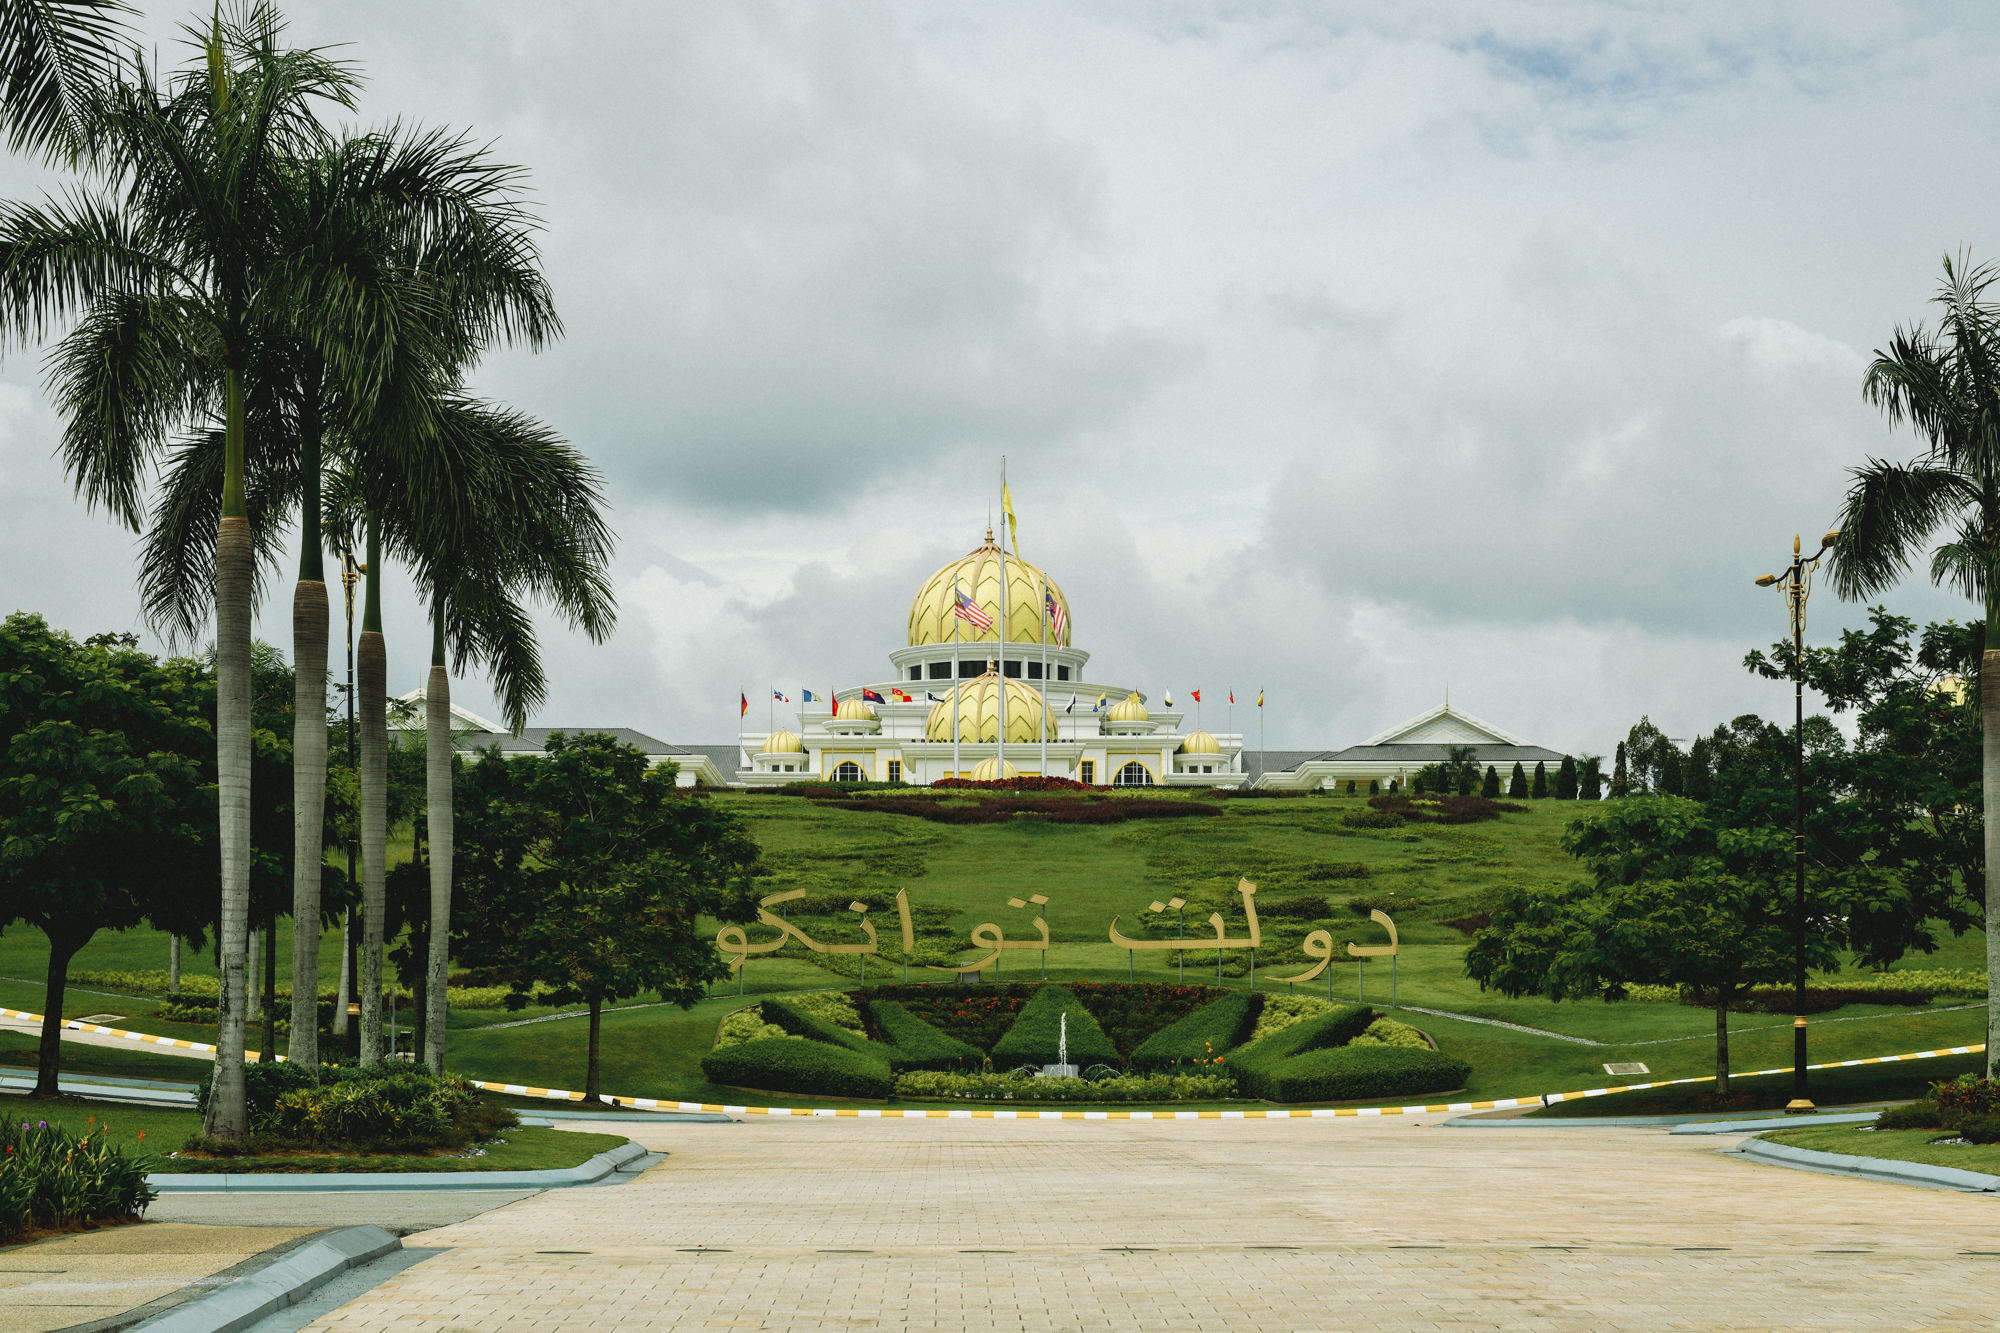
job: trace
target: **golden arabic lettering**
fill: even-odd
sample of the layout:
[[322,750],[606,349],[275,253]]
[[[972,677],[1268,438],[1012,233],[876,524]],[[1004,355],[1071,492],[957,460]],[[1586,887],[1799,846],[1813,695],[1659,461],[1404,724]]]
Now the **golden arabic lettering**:
[[[1047,951],[1050,946],[1049,928],[1043,915],[1038,911],[1033,923],[1040,933],[1040,940],[1007,941],[997,923],[980,923],[969,933],[973,947],[992,950],[987,956],[977,961],[944,966],[926,965],[929,970],[958,973],[983,971],[987,967],[995,964],[1004,952],[1010,950],[1028,950]],[[1050,899],[1037,893],[1026,900],[1011,898],[1007,900],[1007,906],[1017,909],[1025,908],[1032,904],[1038,908],[1046,905]]]
[[[1215,930],[1215,939],[1184,938],[1169,940],[1142,940],[1125,936],[1117,930],[1119,917],[1114,916],[1109,932],[1110,941],[1115,945],[1134,950],[1201,949],[1255,949],[1261,946],[1261,932],[1254,904],[1257,884],[1241,878],[1237,890],[1242,897],[1249,932],[1247,938],[1229,939],[1226,935],[1226,921],[1220,913],[1212,913],[1208,920]],[[1162,904],[1154,903],[1151,909],[1157,911],[1180,904]]]
[[[795,939],[812,952],[827,954],[879,954],[879,943],[875,926],[866,918],[867,905],[858,901],[850,903],[848,910],[861,913],[860,926],[866,938],[866,943],[826,944],[813,939],[806,931],[766,909],[807,896],[807,889],[794,889],[765,897],[759,901],[758,924],[779,930],[778,938],[752,944],[741,925],[726,925],[717,933],[716,942],[721,952],[731,956],[730,971],[739,970],[751,955],[770,953],[782,948],[789,939]],[[907,892],[899,889],[896,897],[905,956],[913,950],[914,936]]]
[[[1316,930],[1308,934],[1302,945],[1303,952],[1309,957],[1321,960],[1307,971],[1293,976],[1271,978],[1273,982],[1292,983],[1312,980],[1320,976],[1333,961],[1333,939],[1327,930]],[[1370,911],[1371,919],[1385,927],[1391,936],[1388,946],[1360,946],[1350,942],[1345,946],[1348,956],[1363,958],[1395,955],[1399,953],[1399,939],[1394,923],[1388,915],[1378,909]]]

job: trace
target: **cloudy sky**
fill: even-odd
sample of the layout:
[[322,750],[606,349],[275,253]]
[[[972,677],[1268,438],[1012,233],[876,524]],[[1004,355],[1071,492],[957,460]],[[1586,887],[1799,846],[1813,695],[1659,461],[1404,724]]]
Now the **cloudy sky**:
[[[981,538],[1006,455],[1026,553],[1066,586],[1093,677],[1145,690],[1268,691],[1272,748],[1349,745],[1444,698],[1546,746],[1604,752],[1643,711],[1677,737],[1790,700],[1738,664],[1784,630],[1780,599],[1750,581],[1832,520],[1852,464],[1910,449],[1859,396],[1865,362],[1898,323],[1925,318],[1946,251],[1999,259],[2000,10],[1969,3],[1431,3],[598,4],[344,0],[289,5],[300,43],[340,45],[370,79],[361,117],[468,127],[531,172],[567,338],[544,354],[496,353],[480,369],[480,389],[554,423],[603,468],[618,533],[619,632],[601,648],[549,626],[550,725],[627,725],[682,743],[732,737],[737,698],[882,680],[917,585]],[[0,362],[0,568],[8,601],[79,632],[139,626],[131,538],[73,501],[51,452],[57,431],[31,348]],[[419,685],[428,635],[391,582],[391,684]],[[1964,616],[1964,604],[1913,582],[1890,601],[1918,617]],[[1826,592],[1814,600],[1811,636],[1824,642],[1861,615]],[[288,640],[288,597],[263,609],[262,634]],[[166,54],[180,10],[147,4]],[[14,165],[0,187],[32,192],[36,174]],[[464,681],[460,701],[490,711],[482,681]]]

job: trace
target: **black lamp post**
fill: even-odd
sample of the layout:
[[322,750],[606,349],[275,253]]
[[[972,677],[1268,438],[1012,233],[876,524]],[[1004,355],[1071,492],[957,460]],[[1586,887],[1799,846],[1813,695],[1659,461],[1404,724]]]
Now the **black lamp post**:
[[1795,961],[1794,1080],[1793,1098],[1785,1109],[1788,1114],[1812,1113],[1817,1109],[1808,1096],[1806,930],[1806,857],[1804,827],[1803,716],[1803,630],[1812,577],[1821,559],[1840,535],[1837,529],[1824,535],[1820,549],[1811,557],[1803,557],[1799,537],[1794,538],[1794,558],[1784,574],[1760,576],[1756,581],[1759,587],[1779,586],[1784,589],[1794,638],[1795,730],[1795,798],[1794,841],[1796,886],[1795,899]]

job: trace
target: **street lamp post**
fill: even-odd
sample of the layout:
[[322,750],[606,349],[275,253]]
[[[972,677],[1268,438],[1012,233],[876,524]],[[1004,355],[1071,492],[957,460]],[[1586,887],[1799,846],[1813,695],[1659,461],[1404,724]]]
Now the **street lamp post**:
[[1759,587],[1779,586],[1784,589],[1794,641],[1793,673],[1795,688],[1795,805],[1794,813],[1795,919],[1794,1094],[1786,1109],[1787,1114],[1813,1113],[1817,1108],[1808,1096],[1806,926],[1806,854],[1804,828],[1803,713],[1803,631],[1812,578],[1822,558],[1840,535],[1837,530],[1826,533],[1819,551],[1810,557],[1803,556],[1799,537],[1795,534],[1793,559],[1783,575],[1762,575],[1755,581]]

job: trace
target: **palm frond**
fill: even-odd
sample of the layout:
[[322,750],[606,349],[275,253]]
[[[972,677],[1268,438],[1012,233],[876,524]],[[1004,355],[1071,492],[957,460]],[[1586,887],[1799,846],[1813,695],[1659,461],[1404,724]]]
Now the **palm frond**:
[[95,88],[111,78],[117,66],[116,46],[127,33],[123,18],[136,12],[118,0],[11,0],[0,7],[0,115],[4,115],[7,146],[11,151],[38,150],[48,158],[77,157],[81,146],[80,123],[85,102]]
[[1977,513],[1981,499],[1978,487],[1957,473],[1941,467],[1920,465],[1902,466],[1871,458],[1865,466],[1849,470],[1853,480],[1838,521],[1841,534],[1832,552],[1829,577],[1839,595],[1850,600],[1873,595],[1895,584],[1932,532],[1942,523],[1968,508]]

